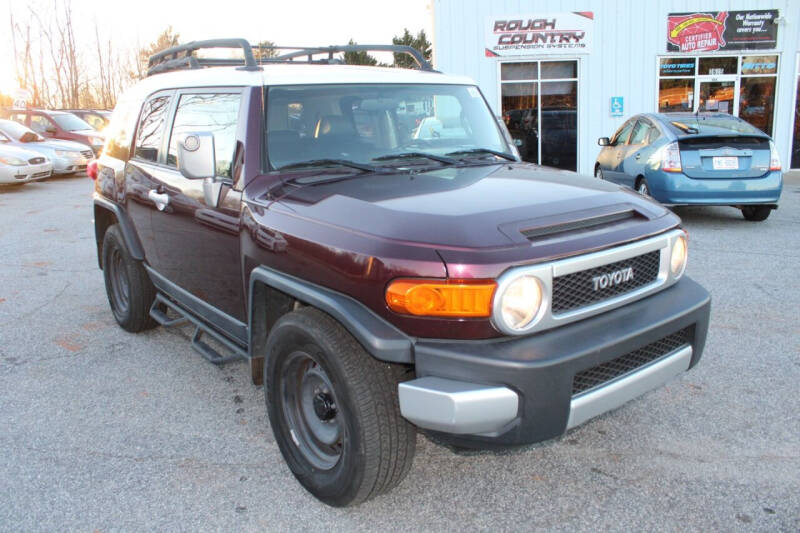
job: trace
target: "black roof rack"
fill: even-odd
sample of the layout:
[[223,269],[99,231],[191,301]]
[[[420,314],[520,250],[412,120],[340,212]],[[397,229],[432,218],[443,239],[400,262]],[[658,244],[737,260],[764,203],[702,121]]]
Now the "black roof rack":
[[[251,46],[247,40],[236,38],[196,41],[169,48],[151,56],[148,63],[147,76],[170,71],[188,69],[197,69],[215,66],[236,66],[243,70],[260,70],[259,65],[277,63],[343,64],[342,60],[334,57],[334,54],[352,52],[387,52],[408,54],[414,58],[420,70],[436,72],[418,49],[405,45],[339,45],[319,47],[267,46],[263,45]],[[244,58],[199,58],[194,55],[195,51],[214,48],[242,48]],[[315,59],[319,54],[326,54],[325,58]],[[306,60],[296,60],[305,56]],[[253,50],[258,50],[257,56]],[[270,52],[269,56],[264,52]]]

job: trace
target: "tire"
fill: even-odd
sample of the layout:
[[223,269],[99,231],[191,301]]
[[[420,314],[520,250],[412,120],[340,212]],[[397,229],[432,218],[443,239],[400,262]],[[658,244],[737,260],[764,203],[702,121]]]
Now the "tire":
[[772,210],[769,206],[756,205],[754,206],[744,206],[741,208],[742,214],[745,219],[749,221],[762,221],[766,220],[769,216]]
[[604,177],[602,169],[600,166],[597,166],[594,173],[595,177],[600,180],[604,180]]
[[156,295],[156,291],[146,271],[140,261],[133,259],[126,247],[119,228],[116,224],[108,227],[103,240],[103,270],[108,300],[113,314],[118,324],[124,329],[130,332],[138,332],[153,328],[158,324],[150,317],[149,312]]
[[267,362],[264,369],[265,396],[270,423],[283,457],[299,482],[322,502],[337,507],[356,505],[388,491],[400,483],[411,467],[416,445],[416,429],[400,415],[397,386],[408,373],[405,367],[385,363],[372,358],[342,326],[328,315],[314,308],[307,307],[284,315],[271,330],[267,344]]
[[645,178],[639,178],[636,184],[636,191],[643,196],[647,197],[651,196],[650,192],[649,185]]

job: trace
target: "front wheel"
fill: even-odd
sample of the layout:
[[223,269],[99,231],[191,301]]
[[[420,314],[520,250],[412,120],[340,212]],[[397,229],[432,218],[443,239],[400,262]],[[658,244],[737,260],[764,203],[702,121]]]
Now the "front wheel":
[[651,196],[648,183],[645,178],[640,178],[636,186],[636,191],[643,196],[647,197]]
[[600,180],[604,180],[604,178],[603,171],[601,167],[597,166],[595,169],[595,177]]
[[407,373],[404,367],[385,363],[372,358],[342,326],[328,315],[314,308],[304,308],[284,315],[271,330],[267,345],[267,363],[264,367],[265,396],[270,423],[281,452],[298,481],[311,493],[326,504],[339,507],[358,504],[387,491],[400,483],[410,469],[416,445],[416,429],[400,415],[397,386]]
[[769,216],[772,210],[769,206],[757,205],[753,206],[743,206],[741,209],[744,218],[749,221],[762,221],[766,220]]

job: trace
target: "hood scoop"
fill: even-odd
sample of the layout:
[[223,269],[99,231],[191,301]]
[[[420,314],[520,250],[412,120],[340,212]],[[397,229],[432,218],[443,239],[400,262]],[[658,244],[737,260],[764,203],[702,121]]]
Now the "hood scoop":
[[520,235],[529,241],[541,242],[553,239],[574,238],[586,236],[597,231],[606,231],[628,225],[650,220],[652,217],[628,204],[617,204],[595,209],[565,213],[557,217],[545,217],[504,224],[499,227],[500,231],[516,241],[520,241]]

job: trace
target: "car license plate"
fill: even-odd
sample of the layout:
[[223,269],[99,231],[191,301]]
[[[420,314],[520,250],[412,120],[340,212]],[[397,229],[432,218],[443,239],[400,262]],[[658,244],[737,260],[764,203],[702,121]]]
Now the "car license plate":
[[712,158],[712,165],[714,170],[737,170],[739,166],[738,157],[732,156],[718,156]]

